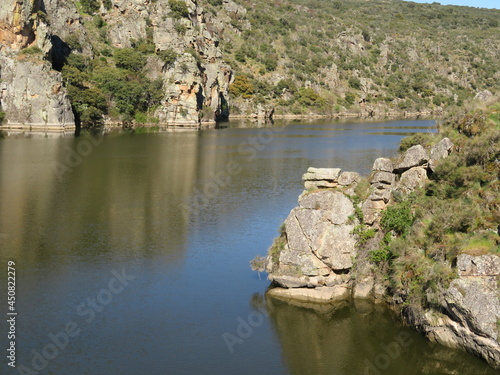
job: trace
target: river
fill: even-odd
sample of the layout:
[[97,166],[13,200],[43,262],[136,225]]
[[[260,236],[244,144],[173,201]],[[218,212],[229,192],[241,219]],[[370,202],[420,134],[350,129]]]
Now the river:
[[[230,122],[218,129],[156,134],[109,134],[103,137],[6,139],[0,141],[0,199],[1,289],[7,290],[7,261],[16,262],[16,371],[8,368],[3,355],[0,373],[31,373],[62,375],[269,374],[356,374],[492,374],[496,373],[476,357],[427,342],[421,335],[402,326],[384,306],[357,303],[313,309],[265,299],[264,293],[269,284],[264,275],[250,271],[249,262],[256,254],[264,255],[303,188],[301,178],[307,167],[335,167],[367,174],[376,157],[395,155],[400,139],[410,133],[435,131],[433,120],[366,122],[299,121],[276,124],[269,128]],[[0,347],[7,347],[7,322],[2,318]],[[6,292],[2,292],[2,313],[7,312]]]

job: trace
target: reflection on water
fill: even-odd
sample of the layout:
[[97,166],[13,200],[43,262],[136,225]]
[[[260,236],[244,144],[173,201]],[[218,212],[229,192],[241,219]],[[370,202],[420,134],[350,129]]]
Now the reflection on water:
[[[357,314],[351,321],[349,308],[319,318],[306,309],[292,314],[288,323],[287,307],[272,308],[272,319],[265,319],[260,327],[231,354],[222,338],[224,332],[234,333],[240,317],[246,318],[256,306],[266,306],[266,301],[251,296],[266,291],[268,282],[251,271],[247,263],[257,254],[264,254],[303,188],[301,177],[308,166],[335,167],[369,174],[374,158],[394,154],[403,135],[434,130],[433,121],[348,122],[309,121],[290,124],[275,122],[273,129],[227,123],[225,129],[159,134],[141,134],[107,135],[79,160],[67,161],[89,139],[9,139],[0,141],[0,263],[15,259],[19,276],[17,287],[17,305],[23,320],[19,326],[18,359],[21,364],[31,364],[33,350],[41,350],[49,342],[48,333],[60,332],[69,321],[77,322],[82,331],[57,358],[51,360],[44,371],[53,375],[222,374],[270,374],[326,373],[327,363],[332,370],[342,368],[329,357],[355,366],[355,361],[345,351],[355,349],[358,341],[363,356],[376,355],[378,348],[376,339],[354,339],[380,334],[392,337],[394,324],[389,318],[380,318],[376,332]],[[79,306],[108,286],[114,270],[134,276],[134,280],[88,323],[78,312]],[[230,165],[237,168],[221,183],[221,175]],[[6,321],[1,320],[0,331],[5,333]],[[70,167],[62,174],[58,172],[61,165]],[[458,366],[467,370],[468,365],[457,361]],[[5,282],[6,274],[0,273],[0,283]],[[299,357],[308,365],[300,368]],[[333,341],[340,336],[346,343]],[[426,364],[418,362],[421,370]]]
[[429,343],[422,336],[397,322],[395,316],[383,305],[374,305],[368,302],[358,301],[352,304],[346,303],[334,305],[308,305],[297,303],[287,303],[268,297],[267,306],[273,326],[279,337],[283,349],[285,361],[292,374],[303,375],[331,375],[364,374],[369,375],[382,374],[386,375],[457,374],[492,375],[497,373],[478,359],[471,359],[462,352],[448,349],[436,344]]

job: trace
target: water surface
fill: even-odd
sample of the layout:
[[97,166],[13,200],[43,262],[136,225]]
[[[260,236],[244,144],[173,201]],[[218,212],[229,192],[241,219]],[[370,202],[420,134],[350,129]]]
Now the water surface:
[[[294,122],[269,128],[228,123],[223,129],[173,133],[108,135],[93,144],[85,137],[70,139],[9,139],[0,141],[0,217],[1,265],[12,259],[17,263],[18,363],[31,368],[38,353],[50,354],[51,336],[64,332],[68,324],[76,325],[78,333],[49,360],[40,373],[58,375],[159,374],[364,374],[383,349],[380,345],[391,342],[404,328],[382,307],[341,306],[325,312],[263,299],[269,282],[249,269],[248,261],[258,254],[263,255],[302,190],[301,176],[309,166],[331,167],[368,174],[375,157],[395,155],[401,137],[416,132],[434,131],[432,120],[380,122]],[[406,330],[413,343],[390,362],[383,374],[492,374],[492,369],[474,357],[430,344],[415,332]],[[241,324],[250,318],[255,326],[241,338]],[[74,156],[75,151],[85,155],[81,160]],[[228,336],[239,339],[228,344]],[[2,374],[6,367],[2,357]]]

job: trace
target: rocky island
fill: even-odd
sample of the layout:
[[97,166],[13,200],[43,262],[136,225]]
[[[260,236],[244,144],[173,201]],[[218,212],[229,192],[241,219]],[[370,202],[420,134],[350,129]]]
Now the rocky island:
[[355,172],[342,171],[338,168],[309,168],[303,176],[305,188],[298,201],[298,206],[290,212],[266,257],[258,257],[251,262],[255,269],[266,270],[272,284],[268,295],[278,299],[318,303],[326,303],[353,298],[370,298],[389,303],[405,321],[432,340],[451,347],[460,348],[481,357],[494,367],[500,368],[500,287],[499,189],[500,123],[498,102],[494,99],[487,108],[475,109],[444,121],[438,134],[417,135],[404,139],[401,146],[406,150],[395,159],[379,158],[374,161],[372,174],[365,179]]

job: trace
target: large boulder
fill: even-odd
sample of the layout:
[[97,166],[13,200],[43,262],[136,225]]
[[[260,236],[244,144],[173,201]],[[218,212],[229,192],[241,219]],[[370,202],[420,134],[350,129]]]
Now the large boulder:
[[461,254],[457,260],[457,268],[459,276],[493,276],[500,275],[500,257],[492,254],[485,255],[479,256],[474,256],[467,254]]
[[347,172],[343,171],[340,175],[338,179],[338,184],[341,186],[349,186],[357,183],[361,179],[360,175],[356,172]]
[[423,187],[428,180],[426,168],[422,167],[416,167],[406,171],[402,174],[399,182],[396,188],[397,191],[401,191],[402,193],[407,194],[411,192],[420,187]]
[[393,185],[395,181],[395,177],[396,177],[393,173],[381,171],[379,171],[374,174],[372,179],[371,182],[373,184],[380,183],[388,185]]
[[449,138],[444,138],[436,144],[431,150],[430,154],[429,167],[431,171],[435,171],[435,167],[440,160],[447,157],[453,148],[453,144]]
[[447,157],[451,151],[453,147],[453,144],[449,138],[446,137],[441,140],[431,149],[430,156],[431,159],[437,161],[439,160]]
[[415,167],[420,166],[428,162],[429,158],[426,150],[420,145],[417,145],[410,148],[405,152],[403,156],[403,160],[395,167],[395,172],[399,174],[411,168]]
[[318,181],[323,180],[337,182],[341,172],[341,168],[316,168],[310,167],[307,171],[302,178],[305,181]]
[[357,255],[356,236],[351,233],[357,223],[354,206],[351,200],[341,192],[337,191],[324,190],[318,192],[302,195],[299,200],[299,206],[293,209],[285,221],[285,232],[283,238],[286,238],[286,244],[280,249],[278,260],[274,254],[271,268],[270,279],[285,287],[308,287],[336,285],[340,282],[335,272],[343,273],[353,267],[353,258]]
[[387,158],[377,158],[374,163],[372,169],[374,171],[379,171],[390,172],[392,173],[394,168],[391,160]]

